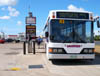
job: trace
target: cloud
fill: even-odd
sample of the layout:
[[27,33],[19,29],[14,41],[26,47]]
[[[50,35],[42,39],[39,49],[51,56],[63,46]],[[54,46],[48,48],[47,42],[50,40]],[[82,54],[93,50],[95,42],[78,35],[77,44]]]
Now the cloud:
[[9,15],[14,17],[19,15],[20,14],[19,11],[18,11],[14,8],[13,8],[10,6],[8,6]]
[[[5,15],[6,16],[0,16],[0,19],[5,20],[7,20],[11,18],[12,17],[16,17],[20,14],[19,11],[18,11],[14,8],[13,8],[10,6],[8,6],[8,8],[9,16]],[[3,11],[5,11],[7,9],[4,7],[0,9]],[[21,25],[21,22],[18,23]]]
[[71,4],[67,7],[69,11],[70,10],[74,10],[81,11],[86,11],[82,8],[78,8],[75,6]]
[[11,19],[10,18],[10,16],[1,16],[0,19],[5,20]]
[[17,1],[18,0],[0,0],[0,6],[4,6],[8,5],[6,6],[10,5],[13,6],[11,5],[16,5]]
[[17,25],[21,26],[23,24],[21,23],[23,22],[19,21],[18,20]]
[[7,10],[3,7],[3,8],[0,9],[3,11]]

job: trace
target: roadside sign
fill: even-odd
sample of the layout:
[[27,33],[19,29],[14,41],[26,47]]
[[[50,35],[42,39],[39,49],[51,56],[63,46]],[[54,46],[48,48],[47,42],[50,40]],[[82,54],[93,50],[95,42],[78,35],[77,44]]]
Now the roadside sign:
[[26,24],[36,24],[36,17],[26,17]]
[[[36,17],[33,16],[31,11],[30,13],[29,11],[29,16],[27,16],[25,20],[26,26],[26,42],[28,42],[28,53],[32,53],[32,50],[34,55],[35,53],[35,48],[36,34]],[[25,44],[27,43],[24,43],[24,47],[23,51],[24,49],[24,54],[26,54],[26,45]],[[33,42],[33,46],[32,44]]]
[[26,25],[26,40],[29,40],[29,38],[34,39],[36,38],[36,26],[34,25]]

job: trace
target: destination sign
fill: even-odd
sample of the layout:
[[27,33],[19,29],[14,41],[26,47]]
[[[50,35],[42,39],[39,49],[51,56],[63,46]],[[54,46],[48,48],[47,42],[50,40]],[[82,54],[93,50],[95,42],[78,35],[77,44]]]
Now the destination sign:
[[57,12],[57,18],[67,18],[80,19],[89,19],[89,14],[87,13],[83,13],[71,12]]

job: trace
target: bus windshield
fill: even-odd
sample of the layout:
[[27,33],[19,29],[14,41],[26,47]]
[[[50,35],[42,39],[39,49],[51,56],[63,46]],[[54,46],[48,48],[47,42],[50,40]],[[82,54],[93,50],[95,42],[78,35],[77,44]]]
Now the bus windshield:
[[63,20],[63,22],[60,21],[62,20],[58,20],[54,19],[50,21],[50,40],[51,42],[62,43],[73,43],[71,42],[78,43],[92,43],[93,41],[93,35],[92,22],[90,21],[74,20]]

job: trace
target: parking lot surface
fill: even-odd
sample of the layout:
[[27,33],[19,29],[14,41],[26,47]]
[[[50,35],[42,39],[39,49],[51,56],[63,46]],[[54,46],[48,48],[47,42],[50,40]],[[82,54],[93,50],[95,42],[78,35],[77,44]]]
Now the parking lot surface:
[[[57,60],[49,61],[46,57],[43,46],[41,46],[41,50],[40,48],[39,50],[36,44],[36,53],[35,55],[31,54],[29,54],[23,55],[23,43],[16,43],[18,44],[12,43],[8,43],[4,44],[0,44],[0,76],[100,76],[100,56],[98,55],[97,55],[95,60],[94,61],[84,60]],[[13,68],[18,68],[20,69],[15,71],[11,69]]]

